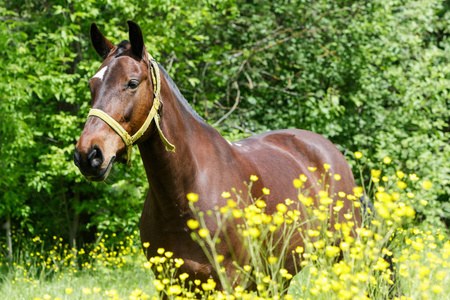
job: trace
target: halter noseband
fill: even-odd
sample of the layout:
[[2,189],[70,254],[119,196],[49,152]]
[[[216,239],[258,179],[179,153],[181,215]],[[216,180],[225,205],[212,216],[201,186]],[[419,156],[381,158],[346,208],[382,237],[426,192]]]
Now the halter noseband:
[[122,139],[126,147],[125,159],[127,160],[127,165],[131,165],[131,153],[133,144],[145,133],[154,118],[160,138],[165,145],[166,150],[175,152],[175,146],[169,142],[163,133],[160,127],[158,110],[160,107],[160,102],[159,98],[161,89],[161,83],[159,67],[154,58],[149,54],[148,54],[150,65],[151,76],[154,88],[154,98],[152,107],[145,121],[139,130],[132,136],[115,120],[102,110],[93,108],[89,112],[88,117],[93,116],[100,118],[110,126]]

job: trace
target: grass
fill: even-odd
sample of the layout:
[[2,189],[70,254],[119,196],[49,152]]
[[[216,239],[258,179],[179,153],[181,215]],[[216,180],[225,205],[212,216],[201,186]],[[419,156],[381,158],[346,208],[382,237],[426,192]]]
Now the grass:
[[[174,278],[173,273],[184,262],[173,257],[171,252],[160,248],[159,255],[147,262],[136,232],[122,240],[118,236],[98,234],[97,242],[84,248],[71,249],[58,237],[26,237],[14,231],[15,251],[12,261],[0,256],[0,295],[6,295],[7,299],[158,299],[165,295],[172,299],[192,299],[201,295],[205,299],[388,299],[390,288],[395,287],[400,299],[450,299],[450,243],[447,229],[425,223],[413,222],[417,212],[411,207],[419,208],[431,205],[432,199],[426,199],[426,190],[433,186],[430,182],[422,181],[414,174],[406,175],[399,171],[392,175],[383,176],[381,170],[372,170],[370,183],[366,189],[356,189],[353,195],[339,195],[338,201],[332,200],[332,195],[328,195],[326,185],[316,199],[311,198],[303,187],[306,177],[302,176],[294,180],[293,185],[298,191],[299,199],[286,201],[277,206],[277,212],[271,215],[265,214],[265,202],[261,199],[253,199],[245,204],[241,196],[230,191],[222,194],[224,205],[209,212],[199,212],[195,206],[198,196],[192,193],[187,196],[195,216],[187,225],[191,228],[193,237],[207,252],[218,273],[224,292],[214,291],[215,282],[193,282],[187,290],[183,284],[187,279],[187,274]],[[242,243],[253,256],[240,267],[241,281],[237,283],[225,276],[221,262],[223,258],[215,249],[217,237],[226,238],[223,231],[210,232],[205,229],[205,218],[213,218],[223,230],[229,222],[238,221],[236,232],[242,239]],[[335,213],[339,211],[343,201],[352,201],[356,210],[360,204],[357,200],[363,193],[373,199],[375,212],[360,228],[355,225],[349,212],[345,220],[341,220],[330,230],[329,220],[336,216],[327,212],[331,204]],[[280,245],[277,237],[281,233],[284,238],[292,236],[298,231],[306,242],[304,247],[299,247],[289,254],[286,245]],[[284,268],[286,255],[294,255],[302,267],[297,274],[289,274]],[[245,289],[246,282],[256,282],[258,291],[249,293]],[[393,275],[387,261],[389,256],[395,261],[396,271]],[[282,280],[294,276],[287,291],[283,289]],[[160,271],[157,277],[151,272],[152,268]],[[305,222],[310,225],[308,229],[301,229]],[[252,177],[249,185],[259,179]],[[325,174],[336,178],[336,174]],[[271,194],[266,188],[264,194]]]
[[[1,279],[0,290],[1,295],[6,295],[8,299],[150,299],[158,294],[153,283],[154,276],[148,268],[143,252],[135,242],[131,243],[131,238],[128,245],[120,252],[104,249],[100,252],[94,251],[85,254],[96,257],[89,264],[79,267],[71,265],[72,257],[61,257],[63,261],[69,262],[64,266],[59,266],[56,273],[54,264],[47,268],[45,261],[36,255],[31,259],[13,264],[13,271],[4,272]],[[446,246],[429,247],[434,242],[431,237],[440,238],[432,234],[431,229],[428,233],[420,230],[414,230],[416,234],[412,233],[409,237],[411,244],[399,251],[399,269],[405,262],[408,272],[407,276],[399,276],[400,283],[405,299],[450,299],[450,244],[447,238]],[[313,270],[314,266],[308,266],[295,276],[289,289],[289,293],[296,299],[338,299],[346,297],[332,292],[332,286],[328,292],[326,284],[321,277],[320,270]],[[426,236],[423,248],[413,241]],[[27,252],[23,255],[30,257],[31,252]],[[43,269],[53,271],[45,273]],[[319,286],[321,290],[313,290]],[[416,251],[413,247],[421,250]]]
[[[2,265],[3,270],[1,278],[0,290],[2,295],[8,295],[8,299],[129,299],[149,299],[155,292],[153,282],[154,275],[148,268],[140,244],[134,234],[128,237],[123,241],[114,241],[115,237],[106,237],[99,235],[97,244],[88,246],[89,250],[82,248],[78,250],[72,249],[67,245],[58,242],[51,246],[52,250],[42,251],[49,248],[39,237],[32,238],[32,246],[17,252],[12,262]],[[59,237],[54,239],[59,241]],[[111,246],[105,246],[105,243]]]

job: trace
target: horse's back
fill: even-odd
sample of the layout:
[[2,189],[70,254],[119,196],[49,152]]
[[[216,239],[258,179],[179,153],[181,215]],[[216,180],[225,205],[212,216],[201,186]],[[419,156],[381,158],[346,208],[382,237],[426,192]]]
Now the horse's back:
[[[285,129],[259,134],[235,143],[234,143],[238,150],[241,154],[263,166],[268,164],[275,164],[284,160],[289,164],[299,165],[303,168],[321,168],[325,162],[333,168],[340,168],[337,165],[343,164],[345,168],[349,167],[344,157],[331,141],[320,135],[311,131],[296,129]],[[285,165],[278,165],[278,167],[288,167]]]
[[[292,180],[303,174],[308,178],[307,185],[312,192],[325,189],[324,185],[329,184],[329,192],[334,193],[341,191],[349,194],[355,185],[353,175],[345,158],[332,142],[320,135],[309,131],[296,129],[285,129],[264,133],[233,143],[236,150],[247,160],[251,162],[257,174],[261,179],[263,185],[276,193],[280,197],[290,198],[295,191]],[[339,175],[342,180],[336,180],[334,175]]]

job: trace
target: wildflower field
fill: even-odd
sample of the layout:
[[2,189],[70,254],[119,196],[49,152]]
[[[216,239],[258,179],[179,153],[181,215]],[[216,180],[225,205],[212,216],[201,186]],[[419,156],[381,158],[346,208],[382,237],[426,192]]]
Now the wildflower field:
[[[157,250],[159,255],[147,261],[144,254],[148,244],[141,245],[137,230],[123,239],[116,234],[98,233],[95,243],[72,249],[60,237],[36,236],[31,238],[16,229],[13,233],[14,251],[12,261],[7,258],[4,251],[1,257],[0,295],[7,295],[7,299],[159,299],[166,295],[169,299],[432,299],[450,299],[450,242],[447,228],[418,222],[419,214],[413,207],[430,205],[424,197],[433,186],[430,181],[421,179],[415,174],[405,174],[401,171],[385,175],[381,169],[371,169],[369,186],[355,188],[353,195],[337,194],[339,200],[330,199],[325,186],[317,199],[312,199],[302,187],[308,179],[304,174],[293,180],[293,188],[298,190],[298,199],[288,199],[278,205],[276,213],[269,215],[264,213],[265,203],[262,199],[253,199],[249,205],[242,207],[243,196],[232,191],[225,191],[222,195],[224,205],[208,212],[199,212],[195,206],[198,196],[192,193],[186,196],[196,217],[187,222],[193,237],[204,249],[218,272],[223,291],[215,291],[216,282],[211,279],[206,282],[188,281],[189,274],[176,274],[176,270],[185,262],[164,249]],[[247,264],[239,266],[239,282],[234,278],[227,278],[221,264],[222,258],[214,249],[220,232],[209,232],[205,226],[205,216],[213,218],[223,227],[234,219],[240,221],[236,229],[251,256]],[[360,209],[364,212],[362,224],[351,222],[352,213],[345,214],[345,219],[330,226],[330,221],[343,206],[344,201],[352,201],[354,210]],[[291,253],[286,252],[288,241],[299,230],[305,242],[305,247],[298,247]],[[283,267],[288,255],[293,255],[299,266],[298,274],[291,274]],[[256,284],[256,291],[246,291],[248,283]],[[252,175],[248,184],[249,188],[258,178]],[[340,174],[323,174],[340,180]],[[372,203],[359,199],[364,193]],[[384,165],[391,163],[390,158],[384,158]],[[362,153],[355,152],[356,159],[361,159]],[[280,247],[280,232],[285,244]],[[264,194],[269,195],[270,189],[263,189]],[[331,204],[333,213],[327,213]],[[302,230],[304,224],[312,225]],[[285,285],[286,280],[291,280],[290,285]],[[152,270],[158,270],[156,278]]]

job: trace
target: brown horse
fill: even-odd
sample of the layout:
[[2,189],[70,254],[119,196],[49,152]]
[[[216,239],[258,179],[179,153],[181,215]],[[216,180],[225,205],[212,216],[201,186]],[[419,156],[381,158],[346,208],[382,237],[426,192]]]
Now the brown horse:
[[[330,141],[319,135],[305,130],[282,130],[260,134],[234,143],[228,142],[212,127],[205,122],[190,106],[167,73],[157,64],[146,51],[140,26],[128,20],[130,41],[124,41],[115,46],[103,36],[95,24],[91,25],[91,37],[94,48],[104,60],[98,72],[91,79],[89,83],[92,95],[92,109],[75,149],[74,162],[88,180],[101,181],[107,177],[114,162],[125,162],[130,159],[131,146],[134,142],[138,145],[149,183],[149,191],[145,201],[140,223],[141,242],[149,242],[148,257],[156,255],[158,247],[174,252],[174,257],[182,258],[185,263],[179,271],[189,273],[189,279],[200,279],[217,278],[217,274],[201,249],[191,238],[186,222],[194,217],[185,195],[191,192],[199,194],[199,200],[196,204],[200,210],[205,211],[227,204],[220,194],[231,189],[246,191],[245,181],[249,181],[251,175],[255,175],[260,179],[253,184],[251,192],[255,199],[261,197],[267,202],[266,213],[276,212],[276,205],[287,198],[297,199],[297,192],[291,182],[301,174],[307,175],[306,187],[310,189],[310,195],[315,198],[321,188],[316,184],[326,172],[326,182],[320,186],[327,185],[329,194],[333,197],[341,191],[352,195],[355,184],[352,173],[344,157]],[[223,262],[229,276],[235,276],[229,246],[220,243],[217,250],[225,257]],[[232,240],[232,248],[238,252],[245,253],[238,238]],[[352,209],[350,201],[345,201],[345,206],[339,213],[339,218]],[[287,260],[286,269],[292,274],[296,268],[293,260]],[[360,216],[356,210],[352,220],[360,224]],[[211,233],[217,229],[213,222],[207,222]],[[293,250],[304,242],[299,240],[290,246]],[[270,189],[270,195],[263,195],[262,187]],[[339,174],[342,180],[336,181],[333,174]],[[328,164],[332,167],[326,171],[323,164]],[[314,172],[309,167],[318,168]]]

